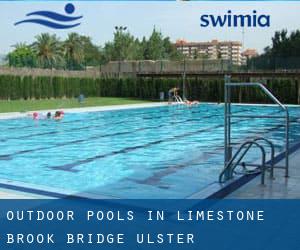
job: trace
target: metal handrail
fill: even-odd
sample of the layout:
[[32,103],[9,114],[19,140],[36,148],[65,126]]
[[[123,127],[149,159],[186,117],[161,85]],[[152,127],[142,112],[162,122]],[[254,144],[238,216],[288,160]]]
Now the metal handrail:
[[255,142],[259,141],[263,141],[269,144],[270,148],[271,148],[271,152],[270,167],[271,171],[270,172],[270,178],[273,178],[274,176],[274,164],[275,152],[275,148],[273,143],[269,140],[265,138],[261,137],[258,137],[254,139]]
[[[252,141],[247,141],[242,144],[235,154],[227,164],[226,166],[222,171],[219,176],[219,182],[222,183],[224,182],[223,179],[225,175],[227,175],[226,179],[230,179],[233,178],[233,175],[235,168],[239,166],[242,160],[249,150],[253,145],[257,146],[261,151],[262,155],[262,161],[260,167],[262,176],[261,177],[261,184],[263,185],[265,181],[266,160],[266,153],[263,146],[262,146],[254,140],[250,140]],[[240,153],[246,146],[248,146],[247,147],[239,158],[236,162],[234,162],[237,157],[238,157]]]
[[[288,108],[281,103],[263,84],[259,83],[230,83],[230,76],[226,76],[225,79],[225,95],[224,93],[225,99],[225,128],[224,132],[225,138],[224,142],[225,146],[224,165],[224,169],[231,158],[231,150],[232,152],[231,143],[231,118],[273,118],[285,119],[285,173],[285,177],[288,177],[289,173],[289,126],[290,120],[289,115]],[[259,115],[235,115],[231,114],[231,104],[230,97],[231,93],[229,87],[240,87],[243,86],[253,86],[261,88],[265,94],[275,102],[285,112],[285,116]],[[274,165],[271,171],[272,178],[273,176],[273,171]]]
[[[271,150],[270,165],[269,163],[271,171],[270,172],[270,178],[272,179],[274,176],[274,165],[275,149],[274,144],[269,140],[265,138],[261,137],[257,137],[252,140],[254,142],[263,141],[267,143],[270,146]],[[247,148],[243,155],[242,155],[238,161],[238,162],[242,162],[241,161],[244,156],[248,151],[250,148],[251,147]],[[247,165],[251,166],[251,165],[259,167],[259,165],[255,164],[251,164],[247,163]],[[244,166],[245,166],[245,163],[241,164]]]
[[174,95],[175,99],[177,103],[184,103],[181,97],[177,95]]

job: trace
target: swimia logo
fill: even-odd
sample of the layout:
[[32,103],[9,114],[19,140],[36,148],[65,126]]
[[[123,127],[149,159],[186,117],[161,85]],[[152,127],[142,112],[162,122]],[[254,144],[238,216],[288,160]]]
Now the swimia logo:
[[270,15],[260,14],[258,14],[256,10],[253,10],[252,13],[246,14],[233,14],[231,10],[228,10],[226,14],[222,15],[218,15],[216,16],[211,14],[207,14],[201,15],[200,20],[200,26],[203,27],[211,27],[209,26],[216,27],[270,27]]
[[74,22],[82,18],[84,16],[71,16],[75,11],[75,7],[73,4],[69,3],[65,5],[64,10],[65,14],[61,14],[56,12],[45,10],[37,11],[29,13],[25,16],[30,17],[30,18],[17,22],[13,25],[18,25],[27,23],[40,25],[55,29],[68,29],[73,28],[80,25],[82,23]]

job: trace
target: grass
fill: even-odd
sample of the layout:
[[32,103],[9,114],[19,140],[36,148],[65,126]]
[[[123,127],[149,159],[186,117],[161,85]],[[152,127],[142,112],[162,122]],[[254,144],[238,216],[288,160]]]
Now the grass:
[[10,100],[12,101],[2,100],[0,102],[0,113],[7,112],[21,112],[37,110],[45,110],[56,109],[73,108],[84,107],[99,106],[118,105],[129,104],[133,104],[146,103],[150,101],[128,98],[103,97],[96,97],[94,98],[86,98],[82,104],[79,103],[77,99],[73,98],[74,99],[64,99],[30,100]]

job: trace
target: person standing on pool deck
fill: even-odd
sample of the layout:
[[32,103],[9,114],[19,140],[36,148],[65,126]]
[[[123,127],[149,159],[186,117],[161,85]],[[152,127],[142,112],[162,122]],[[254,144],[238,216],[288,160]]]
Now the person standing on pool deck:
[[178,92],[180,89],[176,87],[171,88],[168,92],[168,104],[171,104],[173,100],[174,96],[178,95]]

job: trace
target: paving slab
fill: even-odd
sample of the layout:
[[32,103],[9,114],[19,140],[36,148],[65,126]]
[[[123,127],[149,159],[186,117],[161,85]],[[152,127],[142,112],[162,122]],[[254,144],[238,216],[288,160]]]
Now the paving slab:
[[[237,190],[226,197],[230,199],[300,199],[300,149],[290,155],[289,178],[284,177],[284,170],[280,169],[274,169],[274,180],[270,179],[268,175],[266,177],[266,181],[265,185],[260,185],[260,176],[257,177]],[[284,165],[284,159],[278,164],[280,165]]]

